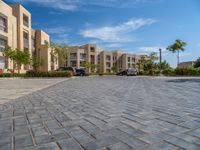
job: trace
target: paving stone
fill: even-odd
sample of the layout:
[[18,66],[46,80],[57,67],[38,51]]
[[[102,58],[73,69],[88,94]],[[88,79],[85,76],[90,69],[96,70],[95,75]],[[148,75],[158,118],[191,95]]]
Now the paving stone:
[[69,150],[67,149],[72,150],[83,150],[77,142],[74,141],[76,140],[74,140],[72,138],[68,139],[62,140],[58,142],[61,147],[61,149],[65,150]]
[[[14,148],[22,150],[36,150],[85,149],[109,150],[110,149],[136,149],[140,150],[147,149],[157,150],[162,149],[166,150],[189,149],[200,149],[200,109],[199,78],[182,78],[128,77],[102,76],[104,77],[93,77],[77,78],[59,83],[55,85],[39,91],[18,98],[9,102],[0,105],[0,149],[11,149],[10,145],[12,136],[14,136]],[[31,83],[30,87],[35,83]]]

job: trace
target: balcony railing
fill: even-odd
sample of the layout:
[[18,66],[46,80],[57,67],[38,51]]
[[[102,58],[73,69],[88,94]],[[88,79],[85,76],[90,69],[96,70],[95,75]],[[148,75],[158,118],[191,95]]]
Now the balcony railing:
[[25,48],[29,48],[29,40],[27,39],[22,40],[24,41],[24,46]]
[[23,20],[23,25],[26,25],[24,26],[29,27],[29,23],[27,21]]

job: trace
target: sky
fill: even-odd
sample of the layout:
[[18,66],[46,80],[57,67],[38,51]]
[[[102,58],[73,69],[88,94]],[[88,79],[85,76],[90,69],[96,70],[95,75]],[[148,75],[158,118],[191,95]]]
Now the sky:
[[144,54],[148,54],[152,52],[158,52],[159,47],[163,49],[163,59],[167,61],[173,67],[175,67],[177,62],[176,54],[167,51],[166,47],[171,44],[177,39],[181,39],[187,43],[185,50],[180,56],[180,61],[189,61],[196,60],[200,55],[200,0],[4,0],[8,3],[21,3],[32,15],[32,28],[37,29],[41,29],[50,34],[52,42],[65,43],[69,45],[80,45],[88,43],[93,43],[102,49],[110,51],[113,50],[121,50],[129,53]]

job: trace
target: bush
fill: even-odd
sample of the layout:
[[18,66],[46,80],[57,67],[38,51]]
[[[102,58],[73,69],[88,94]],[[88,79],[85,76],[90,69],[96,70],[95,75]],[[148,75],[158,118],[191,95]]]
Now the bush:
[[21,74],[13,73],[15,74],[9,73],[2,73],[4,74],[0,74],[0,77],[5,78],[19,77],[25,77],[25,74]]
[[72,75],[73,74],[69,71],[50,71],[48,72],[36,71],[31,70],[26,72],[26,77],[71,77]]
[[199,69],[190,67],[186,68],[176,68],[175,70],[175,74],[178,75],[185,76],[189,76],[194,75],[192,76],[200,75],[199,71],[200,73]]
[[168,68],[162,71],[162,74],[167,76],[171,76],[175,74],[174,71],[174,69],[172,68]]

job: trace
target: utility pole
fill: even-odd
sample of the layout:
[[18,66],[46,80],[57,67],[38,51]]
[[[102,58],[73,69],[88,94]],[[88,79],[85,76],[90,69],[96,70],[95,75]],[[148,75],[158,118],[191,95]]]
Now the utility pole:
[[159,49],[160,55],[159,59],[160,61],[160,73],[161,75],[162,67],[162,63],[161,65],[162,61],[162,49],[161,48]]

